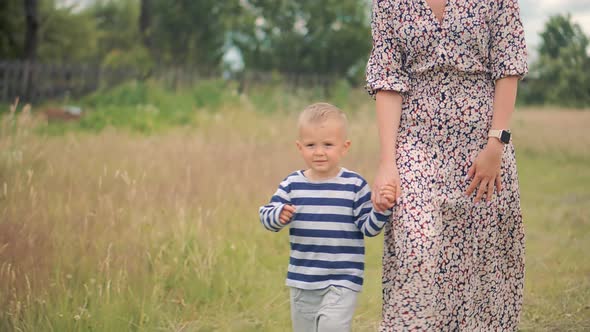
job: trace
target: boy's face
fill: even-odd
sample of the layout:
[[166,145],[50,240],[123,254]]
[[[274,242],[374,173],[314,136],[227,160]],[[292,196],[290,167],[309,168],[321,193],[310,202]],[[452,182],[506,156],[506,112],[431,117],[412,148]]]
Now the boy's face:
[[306,164],[309,168],[312,176],[319,179],[325,179],[333,177],[337,175],[340,169],[340,160],[347,152],[350,146],[350,141],[346,139],[344,125],[338,120],[328,119],[320,123],[314,124],[307,124],[300,127],[299,134],[299,139],[296,144]]

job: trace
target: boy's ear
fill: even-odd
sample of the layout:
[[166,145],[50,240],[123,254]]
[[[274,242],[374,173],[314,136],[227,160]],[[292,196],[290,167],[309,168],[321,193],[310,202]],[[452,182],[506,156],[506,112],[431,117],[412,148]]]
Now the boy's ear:
[[349,152],[347,151],[349,150],[351,145],[351,141],[350,140],[346,140],[344,143],[345,152]]
[[302,145],[299,140],[296,140],[295,143],[298,150],[301,151],[302,149]]

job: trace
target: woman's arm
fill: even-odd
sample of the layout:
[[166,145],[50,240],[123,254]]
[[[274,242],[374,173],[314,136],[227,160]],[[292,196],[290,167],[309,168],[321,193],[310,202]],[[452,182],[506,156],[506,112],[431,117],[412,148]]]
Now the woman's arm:
[[385,211],[387,208],[387,203],[379,193],[382,187],[388,184],[392,184],[396,191],[396,199],[400,198],[401,192],[399,175],[396,164],[396,148],[397,136],[400,122],[402,105],[402,98],[399,92],[393,91],[386,91],[380,90],[376,96],[376,114],[380,146],[380,157],[379,168],[374,183],[371,197],[373,204],[378,211]]
[[518,78],[517,76],[509,76],[497,80],[495,84],[495,91],[493,105],[493,112],[492,125],[491,129],[509,129],[509,127],[511,116],[514,110],[517,92]]
[[[472,182],[466,190],[466,195],[471,195],[477,188],[477,193],[474,201],[477,203],[482,199],[484,193],[486,193],[486,201],[490,201],[493,195],[494,186],[498,193],[501,189],[501,164],[504,145],[496,138],[489,138],[486,147],[480,152],[468,173],[468,178],[473,178]],[[493,115],[491,129],[509,129],[510,120],[513,112],[517,93],[518,76],[509,76],[497,80],[495,84],[495,89],[493,105]]]

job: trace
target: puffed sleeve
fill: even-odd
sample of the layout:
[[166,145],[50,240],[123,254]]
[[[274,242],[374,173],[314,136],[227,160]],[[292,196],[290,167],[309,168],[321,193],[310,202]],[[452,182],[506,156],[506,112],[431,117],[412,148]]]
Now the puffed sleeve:
[[366,78],[367,82],[366,89],[373,98],[379,90],[385,90],[403,92],[408,91],[408,76],[404,68],[403,60],[404,58],[402,50],[393,33],[394,29],[393,25],[394,21],[393,12],[393,1],[389,0],[373,0],[371,29],[372,33],[373,45],[366,69]]
[[508,76],[519,76],[520,80],[528,73],[527,60],[527,53],[523,27],[519,11],[518,0],[497,0],[491,2],[494,7],[493,16],[490,21],[490,37],[489,52],[490,65],[489,67],[493,81]]

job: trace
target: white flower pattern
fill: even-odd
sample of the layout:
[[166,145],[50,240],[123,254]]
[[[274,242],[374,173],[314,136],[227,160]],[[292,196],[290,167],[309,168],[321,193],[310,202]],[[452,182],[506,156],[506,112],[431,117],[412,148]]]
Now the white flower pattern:
[[373,48],[367,67],[367,91],[374,96],[378,90],[399,91],[403,96],[402,112],[396,154],[403,194],[385,231],[385,245],[383,259],[383,316],[380,331],[516,331],[522,305],[524,277],[524,239],[515,156],[512,144],[506,144],[502,164],[502,191],[496,194],[491,203],[473,204],[473,198],[463,194],[469,182],[465,177],[474,158],[487,142],[487,133],[491,125],[494,83],[497,79],[508,76],[524,76],[527,72],[525,40],[517,0],[448,0],[442,22],[438,21],[425,0],[373,0]]

